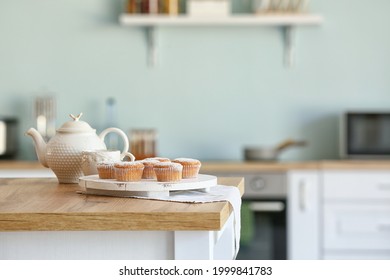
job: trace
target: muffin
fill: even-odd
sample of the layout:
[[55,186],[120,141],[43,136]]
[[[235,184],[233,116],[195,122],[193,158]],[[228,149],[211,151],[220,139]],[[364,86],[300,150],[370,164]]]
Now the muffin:
[[141,161],[136,161],[132,162],[118,162],[114,164],[115,175],[115,179],[119,181],[140,181],[142,177],[144,166]]
[[159,157],[153,157],[151,158],[146,158],[146,160],[156,160],[160,162],[170,162],[170,159],[169,158]]
[[171,161],[182,165],[183,166],[182,177],[183,179],[190,178],[195,178],[197,177],[201,166],[201,162],[199,160],[190,158],[177,158]]
[[161,162],[155,159],[145,159],[141,161],[143,163],[144,167],[143,173],[142,175],[142,179],[155,179],[156,177],[156,176],[155,172],[153,168],[155,164],[159,163]]
[[114,166],[114,162],[100,162],[96,164],[96,167],[98,171],[98,174],[100,179],[114,179],[115,177]]
[[157,181],[162,182],[171,182],[180,181],[182,178],[182,173],[183,167],[182,165],[178,163],[168,162],[160,162],[156,164],[155,164],[153,169],[154,169],[156,175]]

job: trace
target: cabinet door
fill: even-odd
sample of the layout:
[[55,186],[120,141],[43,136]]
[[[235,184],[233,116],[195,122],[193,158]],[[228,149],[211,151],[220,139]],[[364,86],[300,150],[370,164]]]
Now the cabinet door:
[[325,203],[324,208],[324,246],[325,250],[338,250],[343,252],[352,251],[358,252],[364,250],[374,252],[374,250],[386,250],[388,253],[390,249],[390,207],[389,203],[381,202],[371,203],[373,202],[351,202],[346,204],[334,203]]
[[288,174],[288,210],[287,214],[288,220],[287,226],[288,234],[288,252],[287,250],[288,259],[320,259],[319,228],[320,223],[319,216],[319,176],[318,171],[290,171]]
[[327,201],[340,201],[365,200],[363,201],[372,200],[384,200],[388,201],[390,198],[390,172],[386,171],[366,170],[353,170],[345,171],[325,170],[323,173],[324,199]]

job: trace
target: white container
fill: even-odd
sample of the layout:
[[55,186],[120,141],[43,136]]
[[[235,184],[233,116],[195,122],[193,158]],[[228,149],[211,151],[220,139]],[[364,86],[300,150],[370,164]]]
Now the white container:
[[229,0],[189,0],[187,4],[188,15],[191,16],[229,16],[231,12],[231,5]]
[[269,12],[278,13],[295,13],[306,12],[308,8],[308,6],[309,0],[253,0],[253,12],[256,13],[265,13]]
[[98,163],[106,161],[117,162],[123,160],[126,156],[129,157],[130,161],[135,161],[135,157],[131,153],[127,152],[122,153],[118,150],[88,150],[86,151],[82,151],[81,164],[83,173],[85,176],[90,175],[98,174],[97,165]]

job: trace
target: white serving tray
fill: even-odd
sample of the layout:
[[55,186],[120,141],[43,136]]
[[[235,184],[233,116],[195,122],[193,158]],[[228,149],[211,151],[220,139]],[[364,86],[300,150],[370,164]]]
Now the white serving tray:
[[91,194],[111,196],[119,196],[123,197],[138,196],[154,197],[169,196],[170,191],[197,190],[208,191],[209,188],[217,185],[217,177],[211,175],[199,174],[197,178],[183,179],[177,182],[159,182],[154,179],[142,179],[141,181],[131,182],[118,181],[114,179],[101,179],[96,175],[84,176],[79,178],[79,185],[84,188],[86,194]]

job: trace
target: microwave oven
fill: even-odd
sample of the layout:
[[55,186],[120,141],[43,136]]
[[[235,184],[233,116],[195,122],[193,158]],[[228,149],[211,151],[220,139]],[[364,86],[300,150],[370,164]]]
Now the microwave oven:
[[340,136],[341,134],[340,145],[341,158],[352,159],[371,159],[390,158],[390,112],[366,112],[360,111],[358,112],[346,112],[342,115]]

